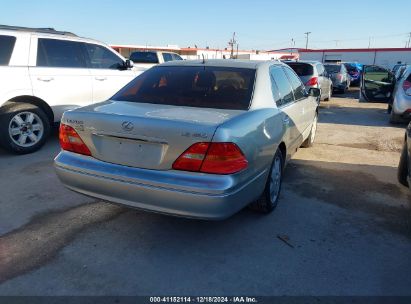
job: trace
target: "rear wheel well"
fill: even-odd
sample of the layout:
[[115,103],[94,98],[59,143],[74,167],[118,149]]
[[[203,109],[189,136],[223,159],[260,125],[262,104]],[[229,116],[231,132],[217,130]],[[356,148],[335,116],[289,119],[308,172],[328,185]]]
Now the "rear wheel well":
[[12,102],[19,103],[29,103],[34,105],[40,108],[47,116],[51,125],[55,124],[54,123],[54,114],[51,108],[46,102],[39,98],[32,96],[27,95],[23,96],[19,96],[11,99],[2,106],[7,108],[7,104]]

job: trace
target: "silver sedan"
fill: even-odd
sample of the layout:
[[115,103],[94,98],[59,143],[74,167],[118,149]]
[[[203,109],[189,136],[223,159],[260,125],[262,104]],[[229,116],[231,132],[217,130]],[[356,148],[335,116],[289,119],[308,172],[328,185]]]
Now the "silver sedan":
[[390,115],[390,121],[394,123],[399,122],[406,120],[408,121],[411,120],[411,66],[408,66],[397,79],[395,87],[393,91],[393,98],[391,110]]
[[171,62],[154,67],[137,77],[108,101],[64,113],[60,129],[60,142],[62,150],[55,160],[55,168],[59,178],[68,188],[87,195],[141,209],[180,216],[207,219],[220,219],[227,218],[248,205],[261,212],[268,213],[276,207],[279,198],[284,167],[291,156],[300,146],[309,146],[313,144],[317,126],[319,89],[311,89],[308,93],[303,84],[291,68],[277,61],[264,62],[231,60],[204,60]]

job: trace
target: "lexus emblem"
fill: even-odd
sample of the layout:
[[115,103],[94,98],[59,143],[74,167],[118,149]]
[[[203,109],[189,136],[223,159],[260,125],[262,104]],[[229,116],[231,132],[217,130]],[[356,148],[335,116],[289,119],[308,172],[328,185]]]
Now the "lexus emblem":
[[122,129],[125,131],[132,131],[134,127],[133,123],[128,121],[124,121],[122,124]]

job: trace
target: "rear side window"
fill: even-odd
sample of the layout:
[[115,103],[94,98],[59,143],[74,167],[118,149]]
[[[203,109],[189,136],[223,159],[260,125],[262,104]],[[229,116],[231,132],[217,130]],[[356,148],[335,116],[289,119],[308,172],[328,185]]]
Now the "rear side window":
[[175,54],[172,54],[173,60],[182,60],[184,59],[179,56],[180,55]]
[[305,98],[305,87],[304,85],[298,77],[288,68],[284,68],[285,71],[290,81],[292,86],[295,99],[295,100],[299,100]]
[[255,69],[203,66],[158,66],[148,70],[136,78],[125,87],[112,98],[113,100],[157,104],[207,108],[246,110],[249,108],[254,87],[255,73]]
[[13,51],[16,40],[16,37],[12,36],[10,36],[0,35],[0,66],[8,65]]
[[[281,106],[285,105],[294,101],[293,92],[293,90],[289,80],[288,79],[284,71],[281,67],[272,67],[270,70],[270,74],[272,83],[272,87],[274,90],[277,89],[280,96],[280,100],[277,101],[277,106]],[[274,96],[275,98],[275,92],[273,92]]]
[[163,58],[164,62],[173,61],[173,59],[172,54],[168,53],[162,53]]
[[299,63],[287,63],[296,73],[299,76],[309,76],[314,74],[314,70],[313,66],[309,64]]
[[325,68],[326,70],[329,74],[338,73],[340,72],[341,66],[339,65],[325,65]]
[[130,60],[131,60],[135,63],[151,63],[155,64],[159,63],[158,57],[156,52],[133,52],[130,56]]
[[96,69],[120,69],[123,65],[123,61],[120,57],[115,55],[114,53],[102,46],[93,44],[86,44],[87,51],[90,62],[90,67]]
[[324,74],[325,69],[324,69],[323,65],[319,64],[315,67],[317,68],[317,72],[319,76],[323,76]]
[[37,66],[42,67],[51,67],[74,68],[85,68],[87,67],[84,56],[84,46],[82,42],[69,41],[53,39],[46,39],[38,38]]

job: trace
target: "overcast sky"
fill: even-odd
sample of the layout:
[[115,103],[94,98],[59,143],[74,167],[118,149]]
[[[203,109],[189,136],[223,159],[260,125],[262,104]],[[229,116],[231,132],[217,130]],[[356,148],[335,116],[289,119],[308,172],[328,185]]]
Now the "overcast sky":
[[332,48],[377,47],[404,47],[408,39],[408,34],[411,30],[411,0],[372,1],[368,0],[330,0],[326,1],[304,0],[272,1],[266,0],[233,1],[157,0],[53,0],[0,0],[0,24],[36,27],[51,27],[61,30],[71,31],[81,36],[93,38],[113,44],[166,45],[171,44],[183,47],[192,46],[218,48],[225,48],[233,33],[236,32],[240,49],[258,49],[265,50],[290,47],[292,37],[297,47],[305,47],[305,32],[312,32],[309,37],[309,48]]

